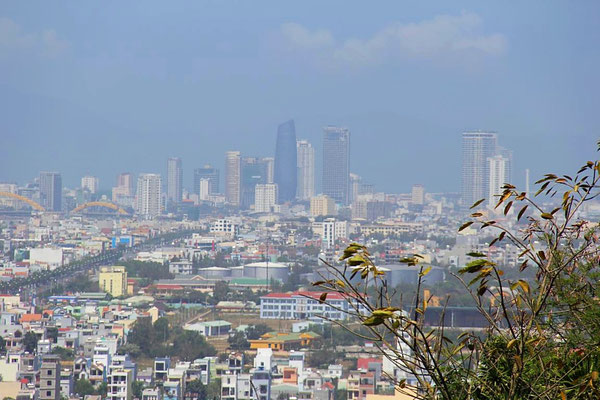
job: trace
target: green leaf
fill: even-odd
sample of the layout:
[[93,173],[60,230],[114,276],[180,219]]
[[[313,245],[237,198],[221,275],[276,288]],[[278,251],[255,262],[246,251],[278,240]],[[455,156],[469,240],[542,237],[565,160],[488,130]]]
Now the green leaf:
[[485,198],[481,199],[475,202],[470,208],[471,209],[475,208],[485,201]]
[[384,319],[380,317],[372,316],[368,317],[370,318],[365,319],[362,323],[363,325],[368,326],[376,326],[381,325],[384,321]]
[[486,255],[482,253],[478,252],[471,252],[466,254],[468,255],[466,256],[475,257],[486,257]]
[[541,216],[544,219],[550,220],[553,219],[553,215],[549,213],[542,213]]
[[461,225],[459,229],[458,228],[458,232],[460,232],[468,227],[474,223],[473,221],[469,221]]

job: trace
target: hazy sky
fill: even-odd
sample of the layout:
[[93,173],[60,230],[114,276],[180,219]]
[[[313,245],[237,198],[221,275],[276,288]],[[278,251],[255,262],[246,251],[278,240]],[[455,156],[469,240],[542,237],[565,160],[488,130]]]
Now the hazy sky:
[[522,184],[522,171],[529,166],[533,178],[546,171],[570,173],[584,160],[596,157],[595,146],[600,130],[600,1],[449,2],[423,1],[356,2],[350,1],[162,1],[44,2],[2,1],[0,12],[0,181],[28,182],[42,170],[59,170],[66,185],[76,185],[83,174],[99,175],[103,189],[113,185],[117,172],[165,172],[167,156],[183,158],[185,187],[191,187],[192,169],[211,162],[222,169],[225,150],[240,150],[248,156],[274,155],[277,124],[294,117],[299,138],[311,140],[321,158],[321,126],[334,123],[350,128],[352,135],[352,170],[384,191],[407,191],[413,183],[423,183],[429,191],[460,191],[460,135],[463,130],[480,129],[499,131],[501,144],[514,150],[516,184]]

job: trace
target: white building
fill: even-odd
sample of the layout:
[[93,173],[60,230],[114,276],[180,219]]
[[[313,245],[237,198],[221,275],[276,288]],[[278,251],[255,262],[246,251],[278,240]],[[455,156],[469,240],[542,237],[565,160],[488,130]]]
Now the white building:
[[63,265],[64,259],[63,254],[63,250],[59,248],[31,248],[30,251],[30,255],[29,259],[30,265],[41,265],[45,266],[49,269],[52,270]]
[[176,157],[168,158],[167,167],[167,198],[170,203],[178,204],[182,201],[183,179],[183,175],[182,162],[180,158]]
[[98,190],[99,186],[99,180],[97,177],[91,176],[83,176],[81,180],[81,187],[83,190],[87,190],[92,194],[96,194]]
[[230,219],[218,219],[211,224],[210,231],[212,233],[234,237],[238,232],[239,226]]
[[137,192],[137,213],[148,218],[152,218],[161,214],[161,176],[158,174],[142,174],[138,177]]
[[198,197],[199,195],[199,200],[203,201],[207,201],[209,200],[209,196],[212,194],[211,189],[211,179],[207,178],[201,178],[199,181],[199,192]]
[[354,310],[353,305],[349,302],[347,298],[338,293],[329,293],[327,297],[327,304],[319,302],[321,292],[298,292],[289,293],[270,293],[261,297],[260,310],[260,319],[308,319],[324,317],[334,320],[344,320],[349,318],[347,312]]
[[493,209],[496,205],[502,192],[502,186],[506,183],[508,183],[508,177],[509,159],[501,155],[492,156],[487,158],[489,174],[488,204],[488,208]]
[[225,165],[226,169],[225,186],[225,193],[227,202],[235,206],[239,206],[241,199],[241,153],[238,151],[228,151],[226,154],[226,160]]
[[307,200],[314,196],[315,192],[315,180],[314,176],[315,166],[314,157],[315,151],[311,144],[305,140],[299,140],[297,143],[297,165],[298,169],[297,192],[297,197],[302,200]]
[[333,218],[329,218],[322,222],[322,248],[327,249],[334,248],[337,240],[342,239],[346,239],[348,236],[348,225],[347,221],[337,221]]
[[133,378],[131,369],[115,369],[107,378],[107,387],[108,389],[106,397],[107,400],[131,400],[133,396],[132,389],[132,382]]
[[255,211],[258,212],[267,213],[272,212],[274,207],[277,203],[278,199],[278,184],[257,184],[255,188]]
[[425,190],[423,185],[417,184],[412,186],[411,195],[411,200],[412,204],[417,205],[422,205],[424,204],[425,196]]
[[169,264],[169,271],[171,274],[180,275],[191,275],[193,271],[193,266],[192,262],[187,260],[182,260],[184,261],[170,261]]

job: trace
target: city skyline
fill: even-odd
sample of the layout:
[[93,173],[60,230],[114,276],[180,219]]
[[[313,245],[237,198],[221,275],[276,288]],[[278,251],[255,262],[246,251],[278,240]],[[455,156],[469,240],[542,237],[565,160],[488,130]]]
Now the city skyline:
[[[27,182],[43,170],[61,171],[64,185],[74,187],[85,172],[98,177],[104,190],[120,171],[154,171],[166,175],[164,159],[172,154],[184,159],[184,186],[189,187],[194,169],[208,162],[223,171],[222,153],[237,147],[249,155],[273,155],[272,137],[278,123],[293,115],[298,136],[313,143],[319,155],[321,127],[331,124],[350,127],[354,146],[378,161],[359,165],[352,171],[386,191],[409,190],[413,183],[424,182],[435,191],[459,191],[460,177],[452,172],[461,167],[455,135],[467,130],[494,130],[503,134],[503,144],[515,151],[514,179],[521,183],[524,169],[530,168],[532,178],[551,170],[571,170],[579,157],[592,158],[600,119],[594,111],[599,106],[595,94],[600,80],[590,69],[599,63],[594,41],[600,34],[596,21],[600,6],[591,2],[568,6],[532,2],[511,6],[470,2],[458,7],[437,2],[407,5],[387,2],[365,9],[355,2],[321,4],[323,15],[301,12],[302,7],[272,3],[269,15],[261,15],[249,5],[239,5],[239,10],[225,4],[198,5],[188,1],[178,10],[150,1],[141,16],[136,5],[111,5],[91,18],[81,6],[40,4],[33,9],[17,2],[6,4],[0,13],[2,65],[0,103],[5,111],[0,156],[0,181]],[[539,14],[548,28],[542,35],[530,16]],[[446,168],[421,163],[423,152]],[[342,17],[337,22],[323,16],[334,13]],[[415,27],[414,36],[407,40],[407,27]],[[416,52],[410,43],[421,43],[422,52]],[[444,47],[442,38],[454,46]],[[380,40],[382,48],[370,46]]]

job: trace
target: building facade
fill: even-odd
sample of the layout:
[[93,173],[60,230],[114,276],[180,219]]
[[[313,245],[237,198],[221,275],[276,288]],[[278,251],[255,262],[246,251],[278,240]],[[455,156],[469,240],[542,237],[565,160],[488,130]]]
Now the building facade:
[[349,129],[331,126],[323,128],[323,175],[322,190],[324,194],[332,198],[337,203],[345,205],[349,204],[349,167],[350,145],[350,134]]
[[178,157],[170,157],[167,162],[167,199],[170,204],[177,204],[182,201],[183,185],[183,177],[182,160]]
[[218,169],[208,164],[200,168],[194,169],[194,185],[193,189],[196,194],[200,195],[200,185],[202,179],[207,179],[210,184],[210,194],[219,193],[220,185],[220,173]]
[[277,134],[274,171],[274,182],[279,186],[279,197],[281,202],[293,201],[296,197],[297,179],[297,157],[296,140],[295,125],[293,119],[279,125]]
[[319,302],[322,292],[310,292],[298,291],[291,293],[270,293],[261,297],[260,308],[260,319],[308,319],[324,317],[334,320],[345,320],[349,318],[347,312],[353,310],[354,305],[350,304],[349,300],[345,297],[338,293],[329,293],[327,297],[327,304]]
[[324,195],[319,195],[321,196],[312,197],[310,201],[310,212],[312,216],[327,216],[336,215],[336,208],[335,201],[331,197]]
[[42,360],[40,371],[40,383],[39,400],[60,400],[61,396],[60,377],[60,372],[61,370],[59,357],[54,355],[45,355]]
[[87,190],[92,194],[96,194],[99,188],[99,180],[97,177],[91,176],[83,176],[81,180],[81,187],[83,190]]
[[308,141],[304,140],[297,141],[297,157],[298,179],[297,197],[301,200],[307,200],[314,196],[315,192],[315,176],[314,178],[315,164],[314,156],[315,154],[314,149]]
[[136,209],[137,213],[146,217],[151,218],[155,217],[161,214],[161,176],[158,174],[139,174],[137,186],[137,205]]
[[230,205],[239,206],[241,201],[241,153],[238,151],[228,151],[226,154],[226,160],[225,164],[226,168],[226,176],[225,181],[226,185],[225,190],[226,200]]
[[489,175],[488,182],[489,180],[489,187],[487,196],[488,202],[488,208],[493,209],[499,201],[499,196],[501,195],[504,184],[508,183],[508,175],[510,174],[509,167],[509,160],[500,154],[495,156],[487,158]]
[[273,207],[277,204],[278,200],[278,184],[257,184],[255,188],[255,201],[254,203],[256,212],[266,213],[273,212]]
[[102,267],[99,274],[99,286],[101,290],[112,295],[114,297],[119,297],[127,294],[127,272],[125,266],[112,266],[110,267]]
[[463,207],[469,207],[477,201],[488,196],[489,186],[489,167],[488,158],[496,155],[497,149],[497,134],[494,132],[488,132],[479,131],[475,132],[464,132],[462,135],[462,197]]
[[40,193],[40,204],[48,211],[54,211],[58,212],[62,210],[62,178],[60,173],[56,172],[47,172],[45,171],[40,173],[39,181]]

